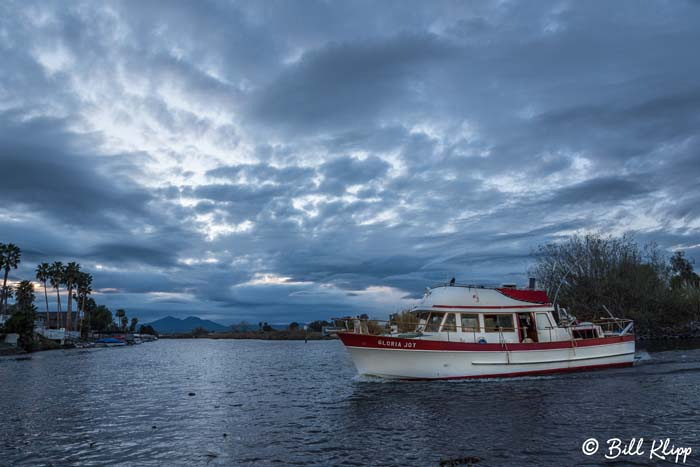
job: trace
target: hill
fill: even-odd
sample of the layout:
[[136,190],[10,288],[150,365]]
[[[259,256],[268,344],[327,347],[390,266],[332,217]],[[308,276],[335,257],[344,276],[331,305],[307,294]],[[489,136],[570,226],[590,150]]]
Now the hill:
[[201,319],[197,317],[188,317],[184,319],[179,319],[168,315],[167,317],[148,323],[151,326],[160,334],[188,333],[197,328],[202,327],[208,331],[213,332],[227,331],[231,328],[209,320]]

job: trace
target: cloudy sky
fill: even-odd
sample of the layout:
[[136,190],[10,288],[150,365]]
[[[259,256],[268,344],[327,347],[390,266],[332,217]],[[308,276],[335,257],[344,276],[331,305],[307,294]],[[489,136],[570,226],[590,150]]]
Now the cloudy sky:
[[38,261],[76,261],[93,274],[97,301],[148,319],[194,314],[224,322],[309,320],[365,311],[378,317],[410,303],[428,284],[449,279],[480,283],[525,282],[535,246],[576,233],[634,234],[640,242],[655,241],[667,252],[680,248],[700,261],[700,3],[695,1],[419,2],[301,1],[197,2],[4,2],[0,4],[0,241],[17,243],[23,250],[23,263],[11,278],[30,278]]

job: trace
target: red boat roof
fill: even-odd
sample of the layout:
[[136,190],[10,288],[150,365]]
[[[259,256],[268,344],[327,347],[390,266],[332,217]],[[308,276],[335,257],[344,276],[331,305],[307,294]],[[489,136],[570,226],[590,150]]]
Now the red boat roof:
[[525,289],[505,288],[496,288],[499,292],[506,296],[516,300],[529,302],[536,303],[548,303],[548,298],[545,290],[540,290]]

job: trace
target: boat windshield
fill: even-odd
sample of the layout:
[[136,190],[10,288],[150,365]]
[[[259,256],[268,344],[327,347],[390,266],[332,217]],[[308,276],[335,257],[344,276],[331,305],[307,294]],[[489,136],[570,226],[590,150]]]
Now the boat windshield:
[[431,313],[425,328],[426,332],[438,332],[443,318],[445,313]]
[[456,332],[456,318],[454,313],[448,313],[445,319],[442,329],[443,332]]

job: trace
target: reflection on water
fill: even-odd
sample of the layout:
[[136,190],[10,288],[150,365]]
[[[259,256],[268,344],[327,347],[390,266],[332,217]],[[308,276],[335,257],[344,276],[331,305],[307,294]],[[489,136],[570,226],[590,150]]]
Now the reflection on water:
[[604,465],[602,456],[583,457],[580,444],[587,438],[667,438],[695,449],[686,466],[700,457],[699,412],[700,350],[649,351],[634,368],[548,377],[448,382],[392,382],[358,377],[339,341],[236,341],[200,340],[164,340],[135,347],[44,352],[20,359],[9,357],[0,359],[0,465],[279,465],[302,464],[329,465],[438,465],[440,459],[473,456],[481,458],[479,465]]

